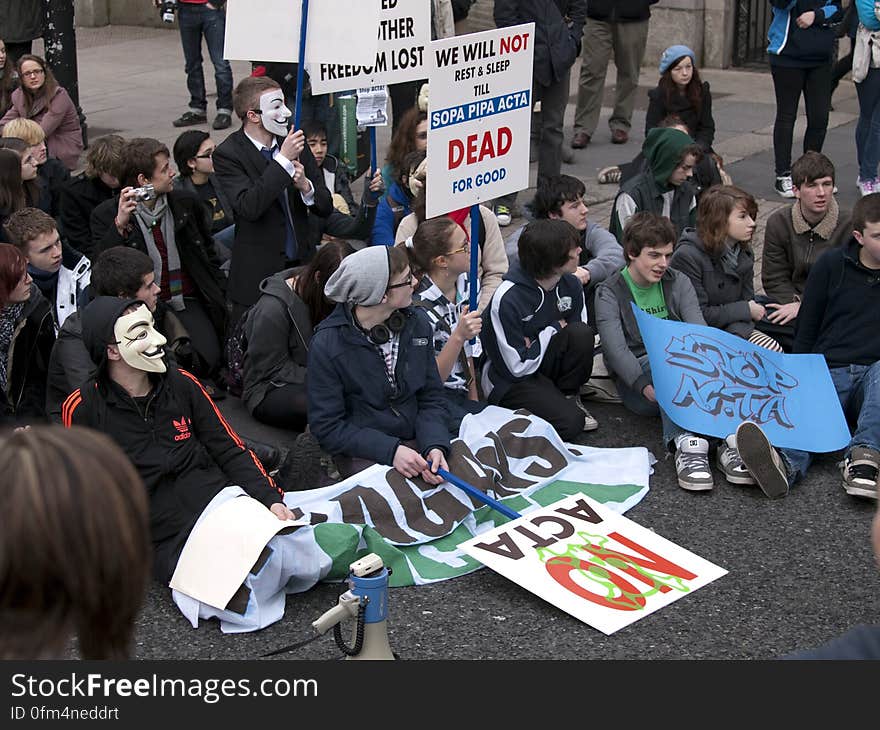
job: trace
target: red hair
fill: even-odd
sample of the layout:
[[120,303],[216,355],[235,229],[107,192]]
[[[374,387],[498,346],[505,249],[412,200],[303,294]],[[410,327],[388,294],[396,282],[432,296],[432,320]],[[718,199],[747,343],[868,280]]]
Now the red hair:
[[0,306],[4,306],[8,303],[11,294],[20,282],[26,271],[27,265],[27,259],[15,246],[3,242],[0,246]]

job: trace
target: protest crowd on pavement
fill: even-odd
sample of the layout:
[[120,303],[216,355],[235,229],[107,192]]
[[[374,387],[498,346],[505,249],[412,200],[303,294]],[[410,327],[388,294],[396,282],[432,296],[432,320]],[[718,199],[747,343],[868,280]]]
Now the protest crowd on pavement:
[[[461,576],[521,549],[501,531],[492,497],[525,515],[556,501],[540,494],[565,480],[599,487],[564,512],[571,520],[612,521],[592,500],[621,515],[645,497],[662,469],[700,515],[712,494],[780,508],[818,488],[851,502],[852,540],[864,542],[878,497],[880,460],[880,4],[871,0],[771,0],[767,51],[774,115],[758,190],[729,153],[718,108],[725,95],[686,37],[668,37],[658,58],[646,57],[653,0],[494,0],[494,30],[468,35],[468,14],[491,0],[400,0],[371,11],[380,41],[365,45],[375,67],[358,66],[335,35],[285,61],[255,30],[269,21],[240,0],[156,0],[152,11],[177,28],[172,115],[139,128],[138,109],[115,108],[117,131],[84,124],[93,110],[54,73],[43,49],[44,3],[0,1],[0,464],[11,482],[0,508],[13,518],[0,539],[0,610],[11,630],[0,642],[0,658],[65,657],[72,635],[83,658],[130,658],[141,603],[203,632],[248,633],[273,625],[320,583],[345,579],[349,563],[376,552],[393,568],[392,589]],[[842,37],[851,39],[851,76],[841,83],[855,96],[846,160],[825,152]],[[799,644],[800,658],[880,658],[880,629],[841,621],[823,650]],[[701,589],[726,571],[689,553],[667,572]],[[417,549],[456,550],[457,572],[427,564]],[[602,603],[566,573],[554,578],[587,603]],[[450,485],[448,474],[475,485],[488,501]],[[626,423],[639,423],[642,442],[626,441]],[[604,99],[608,68],[617,70],[612,100]],[[322,29],[321,3],[313,2],[309,24]],[[80,89],[88,87],[93,64],[80,63]],[[633,488],[621,497],[599,496],[621,483]],[[103,71],[101,90],[126,82]],[[233,536],[248,548],[225,550]],[[807,127],[797,117],[803,94]]]

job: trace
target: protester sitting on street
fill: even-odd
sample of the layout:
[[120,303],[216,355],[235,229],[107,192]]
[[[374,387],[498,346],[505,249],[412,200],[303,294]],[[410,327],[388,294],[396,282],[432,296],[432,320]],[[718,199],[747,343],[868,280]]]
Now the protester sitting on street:
[[716,186],[707,191],[700,200],[696,229],[688,228],[682,234],[669,265],[689,277],[694,287],[706,323],[748,340],[754,344],[778,352],[783,352],[779,343],[760,329],[767,310],[755,300],[753,275],[754,257],[749,244],[756,228],[757,204],[753,196],[735,186]]
[[308,423],[306,381],[308,352],[314,328],[333,311],[335,304],[324,295],[324,287],[343,259],[354,251],[350,245],[342,241],[325,243],[305,267],[285,270],[262,281],[260,298],[244,317],[242,324],[246,345],[243,363],[243,399],[248,409],[257,420],[277,427],[303,431]]
[[520,236],[518,246],[519,262],[509,270],[483,314],[481,341],[487,359],[482,372],[482,388],[490,404],[517,410],[523,408],[548,421],[564,440],[570,441],[580,436],[581,432],[595,430],[599,424],[580,402],[579,391],[592,373],[595,332],[588,326],[583,286],[575,275],[580,253],[580,234],[567,221],[546,219],[530,222]]
[[401,117],[392,136],[386,156],[386,163],[381,170],[383,182],[385,189],[390,191],[393,184],[409,171],[409,165],[408,156],[414,152],[426,153],[428,128],[427,109],[423,109],[416,105],[407,110]]
[[446,456],[450,448],[443,385],[439,375],[432,345],[432,328],[425,313],[411,306],[414,280],[405,251],[397,247],[372,246],[346,257],[324,287],[326,296],[339,304],[316,329],[309,349],[307,389],[310,431],[323,449],[333,456],[340,475],[345,478],[374,463],[392,466],[406,478],[420,477],[430,484],[440,484],[437,468],[447,469]]
[[45,133],[48,156],[59,159],[71,172],[79,165],[79,154],[83,151],[83,137],[76,108],[66,90],[59,85],[43,58],[28,53],[18,58],[17,67],[22,86],[11,93],[12,105],[0,120],[0,128],[12,120],[19,118],[31,119],[39,124]]
[[4,227],[6,221],[11,214],[26,207],[38,205],[39,197],[39,189],[36,181],[36,165],[31,155],[26,152],[20,153],[12,148],[13,144],[19,145],[22,149],[27,149],[27,145],[19,139],[0,139],[0,242],[9,242]]
[[[490,208],[479,205],[480,217],[478,224],[478,311],[483,312],[509,267],[505,245],[496,216]],[[427,193],[425,183],[427,172],[427,160],[424,160],[410,179],[410,187],[416,190],[412,203],[412,212],[401,220],[395,235],[395,242],[401,244],[414,235],[419,225],[426,220]],[[472,229],[471,206],[446,213],[446,217],[457,223],[467,234],[470,239]]]
[[[581,240],[581,250],[578,267],[575,274],[583,284],[589,319],[593,321],[593,300],[595,288],[599,283],[624,266],[623,250],[613,235],[599,224],[588,220],[588,208],[585,201],[586,188],[579,179],[567,174],[547,179],[545,184],[538,187],[530,207],[536,219],[562,219],[572,225],[579,233]],[[515,257],[519,238],[524,227],[508,238],[506,245],[512,261]]]
[[15,246],[3,243],[0,247],[0,423],[22,425],[45,421],[45,400],[47,369],[51,350],[55,337],[51,307],[42,295],[27,270],[27,260]]
[[0,509],[6,517],[0,536],[0,607],[5,629],[0,635],[0,658],[7,660],[63,659],[75,637],[79,657],[90,660],[124,659],[129,656],[137,616],[148,588],[151,555],[149,536],[147,494],[143,482],[125,454],[109,437],[92,430],[39,426],[6,434],[0,441],[0,471],[9,476],[0,492]]
[[153,262],[157,282],[161,288],[160,300],[170,307],[188,332],[198,361],[195,373],[204,378],[214,377],[220,361],[220,342],[225,326],[225,278],[220,269],[209,227],[199,199],[190,193],[173,190],[174,171],[167,147],[154,138],[130,139],[124,154],[123,188],[118,197],[104,202],[94,210],[91,219],[91,229],[98,253],[115,245],[128,245],[148,254]]
[[48,156],[45,141],[45,135],[39,124],[29,119],[15,119],[6,124],[2,130],[2,137],[22,139],[29,147],[29,152],[32,156],[37,166],[37,181],[40,188],[41,201],[39,207],[44,210],[57,220],[60,215],[60,206],[61,192],[70,179],[70,172],[59,160]]
[[71,179],[61,190],[60,206],[61,210],[60,223],[66,241],[75,249],[92,259],[98,254],[94,250],[90,226],[91,214],[97,206],[116,195],[120,186],[119,180],[122,175],[122,157],[125,144],[124,138],[118,135],[112,134],[103,136],[91,141],[86,157],[84,171]]
[[315,245],[319,246],[322,240],[335,238],[354,239],[366,241],[370,236],[374,226],[378,205],[384,189],[381,174],[378,170],[370,177],[369,171],[365,178],[363,195],[360,204],[355,203],[346,171],[341,163],[335,156],[328,154],[328,139],[326,129],[322,123],[313,120],[302,124],[306,141],[324,177],[325,184],[333,199],[333,211],[327,218],[309,217],[310,234],[315,241]]
[[[255,499],[281,521],[294,517],[284,503],[282,490],[267,473],[262,463],[230,426],[194,376],[164,362],[165,338],[155,330],[150,312],[142,302],[111,297],[97,297],[82,311],[83,339],[98,370],[95,378],[72,393],[61,408],[64,426],[87,426],[107,433],[125,452],[143,480],[149,499],[154,576],[167,586],[192,529],[217,496]],[[266,594],[252,587],[264,579],[272,584],[273,594],[284,586],[290,575],[280,575],[283,569],[276,561],[279,557],[270,546],[267,569],[244,577],[240,597],[223,608],[206,607],[226,621],[253,627],[253,613]]]
[[11,243],[17,247],[28,260],[28,273],[51,306],[56,333],[67,317],[85,305],[88,300],[87,290],[90,282],[91,265],[88,259],[62,241],[55,220],[43,211],[35,208],[23,208],[10,216],[6,221],[5,228]]
[[[675,240],[675,231],[670,221],[653,213],[639,212],[629,220],[624,230],[624,250],[628,262],[626,267],[612,275],[598,286],[596,296],[596,316],[605,362],[613,376],[624,405],[631,412],[641,415],[661,415],[664,448],[674,450],[678,484],[687,491],[705,491],[713,488],[714,484],[709,462],[709,441],[705,436],[687,432],[671,420],[657,402],[653,382],[651,365],[637,321],[631,307],[632,302],[645,312],[662,319],[700,325],[706,325],[694,288],[687,276],[669,267]],[[727,481],[734,484],[755,484],[742,463],[737,451],[735,437],[730,434],[717,449],[717,465]]]
[[[852,220],[853,234],[847,245],[827,251],[810,269],[799,314],[794,344],[794,353],[815,353],[823,355],[845,414],[854,431],[841,465],[844,490],[851,495],[877,499],[880,456],[880,338],[874,336],[880,304],[880,192],[862,197],[854,206]],[[756,423],[745,422],[738,427],[737,436],[742,458],[766,495],[772,498],[785,497],[790,487],[806,475],[813,458],[810,452],[788,448],[776,450]]]
[[392,183],[378,204],[370,240],[371,245],[393,246],[395,243],[397,231],[403,219],[412,212],[412,205],[415,194],[410,182],[415,175],[419,167],[426,159],[424,151],[414,151],[407,155],[404,161],[403,173]]
[[420,278],[414,294],[413,304],[427,313],[433,332],[432,338],[438,371],[443,382],[450,436],[457,437],[462,418],[467,414],[480,412],[486,406],[479,399],[474,358],[480,354],[479,343],[475,340],[482,328],[480,311],[469,312],[468,305],[469,298],[470,240],[466,229],[448,217],[439,217],[421,222],[414,235],[403,244],[408,254],[412,271]]
[[786,351],[791,351],[797,319],[807,278],[812,266],[822,254],[849,241],[852,231],[851,212],[840,208],[834,196],[835,170],[831,161],[821,153],[808,151],[792,165],[792,182],[796,201],[773,212],[767,220],[764,236],[761,275],[766,298],[765,307],[768,311],[762,323],[762,328],[780,342]]
[[623,184],[616,197],[612,209],[609,230],[620,242],[625,224],[635,212],[644,211],[653,212],[671,219],[679,236],[685,227],[694,225],[697,205],[696,188],[691,179],[695,167],[702,155],[701,149],[688,134],[673,128],[655,128],[648,133],[642,149],[647,163],[645,169]]
[[8,56],[5,41],[0,38],[0,118],[5,115],[12,103],[11,96],[13,91],[18,87],[19,83],[14,61]]

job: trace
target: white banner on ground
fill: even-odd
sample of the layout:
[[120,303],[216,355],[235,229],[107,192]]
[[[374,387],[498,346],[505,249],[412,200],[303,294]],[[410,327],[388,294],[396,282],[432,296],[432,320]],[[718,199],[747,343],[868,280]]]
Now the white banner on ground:
[[429,57],[429,114],[428,147],[430,158],[426,187],[428,217],[434,217],[528,187],[534,23],[520,25],[431,42]]
[[[298,62],[302,9],[301,0],[228,0],[226,7],[224,58],[232,60],[288,62]],[[376,35],[360,32],[362,28],[379,27],[379,3],[344,0],[312,0],[309,4],[305,59],[313,63],[330,62],[340,64],[371,64],[376,55],[378,40]]]
[[[427,52],[431,37],[431,24],[430,3],[426,0],[372,0],[378,5],[377,42],[374,58],[354,64],[345,62],[341,57],[320,63],[314,62],[307,65],[313,93],[320,94],[368,86],[384,85],[427,78]],[[358,36],[348,41],[360,43],[360,35],[367,36],[366,26],[349,26],[358,28]],[[346,14],[345,23],[350,23]]]
[[575,494],[460,544],[459,548],[489,567],[578,619],[609,635],[724,575],[728,572],[581,494]]

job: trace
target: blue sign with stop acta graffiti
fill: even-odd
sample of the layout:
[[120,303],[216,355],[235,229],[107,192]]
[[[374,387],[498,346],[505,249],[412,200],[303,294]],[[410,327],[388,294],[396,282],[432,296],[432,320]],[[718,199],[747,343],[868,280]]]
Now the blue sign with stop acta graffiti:
[[650,361],[654,388],[659,405],[676,424],[693,433],[723,438],[734,432],[742,421],[751,421],[760,425],[773,445],[818,453],[843,449],[850,441],[850,432],[824,358],[817,354],[781,354],[770,351],[716,328],[665,320],[652,316],[632,304]]

